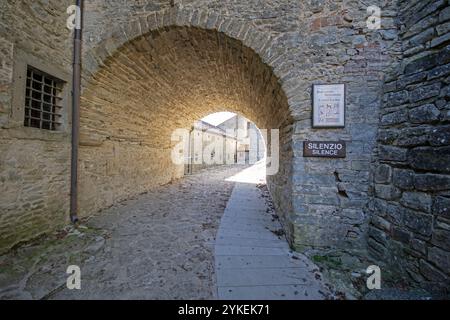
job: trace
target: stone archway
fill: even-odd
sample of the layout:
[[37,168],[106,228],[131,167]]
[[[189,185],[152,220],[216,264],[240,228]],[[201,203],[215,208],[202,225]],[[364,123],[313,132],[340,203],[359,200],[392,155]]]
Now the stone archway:
[[[269,50],[269,40],[257,40],[263,43],[260,48],[252,39],[261,39],[247,36],[253,32],[243,23],[238,30],[244,40],[239,40],[221,32],[221,28],[210,30],[196,26],[165,26],[152,29],[147,23],[148,30],[139,25],[140,34],[118,45],[119,41],[115,38],[108,39],[102,45],[87,53],[86,58],[102,51],[106,56],[95,56],[101,63],[95,65],[87,63],[89,67],[85,70],[81,111],[80,192],[81,214],[101,209],[121,200],[183,176],[183,168],[172,163],[170,157],[172,146],[170,139],[172,131],[179,128],[189,128],[194,121],[210,113],[224,109],[241,114],[254,122],[259,128],[280,129],[280,147],[287,151],[282,154],[279,173],[268,180],[277,204],[284,204],[281,208],[290,206],[289,174],[292,156],[289,137],[292,120],[287,98],[274,71],[250,45],[255,45],[261,53]],[[133,28],[134,24],[130,23],[129,28]]]

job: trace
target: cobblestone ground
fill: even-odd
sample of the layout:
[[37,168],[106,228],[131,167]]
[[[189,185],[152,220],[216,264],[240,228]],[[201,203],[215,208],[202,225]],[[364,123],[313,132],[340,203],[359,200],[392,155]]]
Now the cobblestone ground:
[[[199,299],[207,299],[216,298],[214,268],[214,242],[220,220],[235,182],[225,180],[242,170],[243,166],[228,166],[203,171],[114,206],[101,212],[76,229],[70,228],[20,248],[0,258],[0,299]],[[81,290],[70,290],[66,289],[67,267],[72,264],[79,265],[81,269]]]

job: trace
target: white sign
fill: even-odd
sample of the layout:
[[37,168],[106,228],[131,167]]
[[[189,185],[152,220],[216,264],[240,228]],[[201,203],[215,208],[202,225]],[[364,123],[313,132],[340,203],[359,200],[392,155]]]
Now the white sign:
[[345,127],[345,84],[334,84],[332,85],[313,85],[313,128],[328,128]]

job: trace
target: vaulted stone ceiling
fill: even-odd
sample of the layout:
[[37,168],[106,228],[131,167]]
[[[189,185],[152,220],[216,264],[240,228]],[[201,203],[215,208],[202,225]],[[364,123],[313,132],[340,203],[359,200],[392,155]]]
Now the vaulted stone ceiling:
[[253,121],[261,128],[281,128],[290,122],[287,100],[270,68],[264,64],[254,51],[221,33],[195,28],[174,27],[155,31],[131,41],[118,50],[97,73],[83,92],[81,116],[82,143],[99,143],[106,139],[138,142],[159,148],[169,148],[171,132],[177,128],[189,128],[193,122],[211,113],[221,111],[230,111],[239,113]]

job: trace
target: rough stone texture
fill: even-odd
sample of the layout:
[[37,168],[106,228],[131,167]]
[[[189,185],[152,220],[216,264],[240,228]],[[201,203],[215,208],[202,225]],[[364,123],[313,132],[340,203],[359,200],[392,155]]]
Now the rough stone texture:
[[[374,1],[370,4],[381,6],[385,13],[382,29],[373,31],[367,28],[367,6],[364,1],[226,1],[184,0],[171,7],[169,0],[132,2],[96,0],[86,2],[85,27],[83,49],[83,91],[81,117],[80,208],[83,216],[138,193],[168,182],[181,176],[184,171],[170,162],[170,133],[175,128],[190,127],[193,121],[211,112],[227,110],[238,112],[254,122],[260,129],[280,128],[280,169],[278,174],[268,178],[268,185],[292,246],[299,250],[306,247],[355,249],[364,251],[367,220],[365,205],[368,199],[371,161],[378,121],[383,71],[399,50],[394,20],[396,15],[395,2]],[[11,56],[8,48],[18,46],[70,71],[71,43],[70,33],[65,27],[67,1],[9,1],[1,3],[1,64],[10,65]],[[61,190],[54,209],[41,214],[19,208],[20,203],[7,199],[8,213],[2,208],[1,250],[7,249],[19,241],[49,230],[66,221],[68,196],[69,137],[64,137],[57,162],[67,171],[51,168],[48,181],[37,176],[23,177],[24,168],[13,172],[20,177],[14,188],[14,175],[5,179],[4,187],[11,194],[23,193],[22,187],[45,203],[50,202],[49,186]],[[347,83],[347,116],[345,129],[315,130],[311,129],[311,84],[316,83],[336,83]],[[302,157],[301,142],[308,139],[335,140],[341,139],[348,142],[348,157],[342,160],[306,159]],[[8,130],[2,130],[2,159],[16,163],[24,160],[29,155],[6,157],[14,140],[10,140]],[[30,215],[30,228],[25,235],[18,235],[15,231],[20,220]],[[47,150],[52,144],[29,138],[30,150]],[[388,149],[388,155],[404,160],[404,154]],[[414,95],[416,100],[429,93],[419,90]],[[401,101],[407,98],[402,94],[391,101]],[[8,85],[12,82],[5,68],[6,77]],[[34,223],[38,219],[44,220],[45,225]],[[430,59],[424,59],[422,63],[425,68]],[[3,111],[0,119],[9,120]],[[2,94],[2,102],[11,96]],[[433,95],[439,89],[431,87]],[[2,103],[2,111],[9,105]],[[31,166],[38,171],[42,168]]]
[[[152,32],[128,43],[109,59],[84,90],[82,109],[82,133],[89,141],[86,146],[82,137],[81,164],[80,202],[83,213],[102,208],[118,200],[182,176],[184,168],[173,164],[170,155],[174,143],[170,141],[172,132],[179,128],[189,128],[194,121],[216,111],[225,110],[238,112],[251,119],[261,128],[281,128],[289,123],[287,103],[273,74],[250,49],[220,33],[193,28],[175,27]],[[91,142],[94,136],[98,143]]]
[[69,185],[70,173],[69,161],[70,153],[70,135],[62,132],[44,132],[34,128],[24,128],[22,123],[15,122],[11,116],[14,112],[12,106],[14,82],[18,80],[13,77],[16,56],[19,49],[41,60],[51,62],[70,74],[71,70],[71,34],[66,27],[66,8],[73,2],[69,0],[55,1],[0,1],[0,8],[0,253],[18,243],[29,240],[43,233],[62,226],[68,222]]
[[[375,166],[373,212],[369,229],[369,250],[377,264],[384,265],[398,279],[429,290],[439,291],[448,295],[450,286],[449,249],[449,209],[450,185],[449,168],[450,164],[448,118],[450,98],[448,94],[449,79],[450,45],[448,37],[449,3],[441,0],[415,1],[399,1],[400,16],[399,21],[399,39],[403,53],[398,62],[386,76],[384,88],[384,101],[381,112],[380,129],[378,133],[378,156]],[[390,177],[390,172],[394,173],[391,181]]]
[[[210,299],[217,298],[214,265],[214,244],[220,220],[235,182],[226,180],[242,170],[244,166],[225,166],[199,172],[184,179],[165,186],[160,186],[149,192],[117,204],[86,220],[76,229],[70,228],[38,242],[29,244],[0,257],[0,299]],[[67,276],[66,269],[71,264],[79,265],[81,272],[81,290],[67,290],[66,285]],[[178,201],[172,201],[176,196]]]

